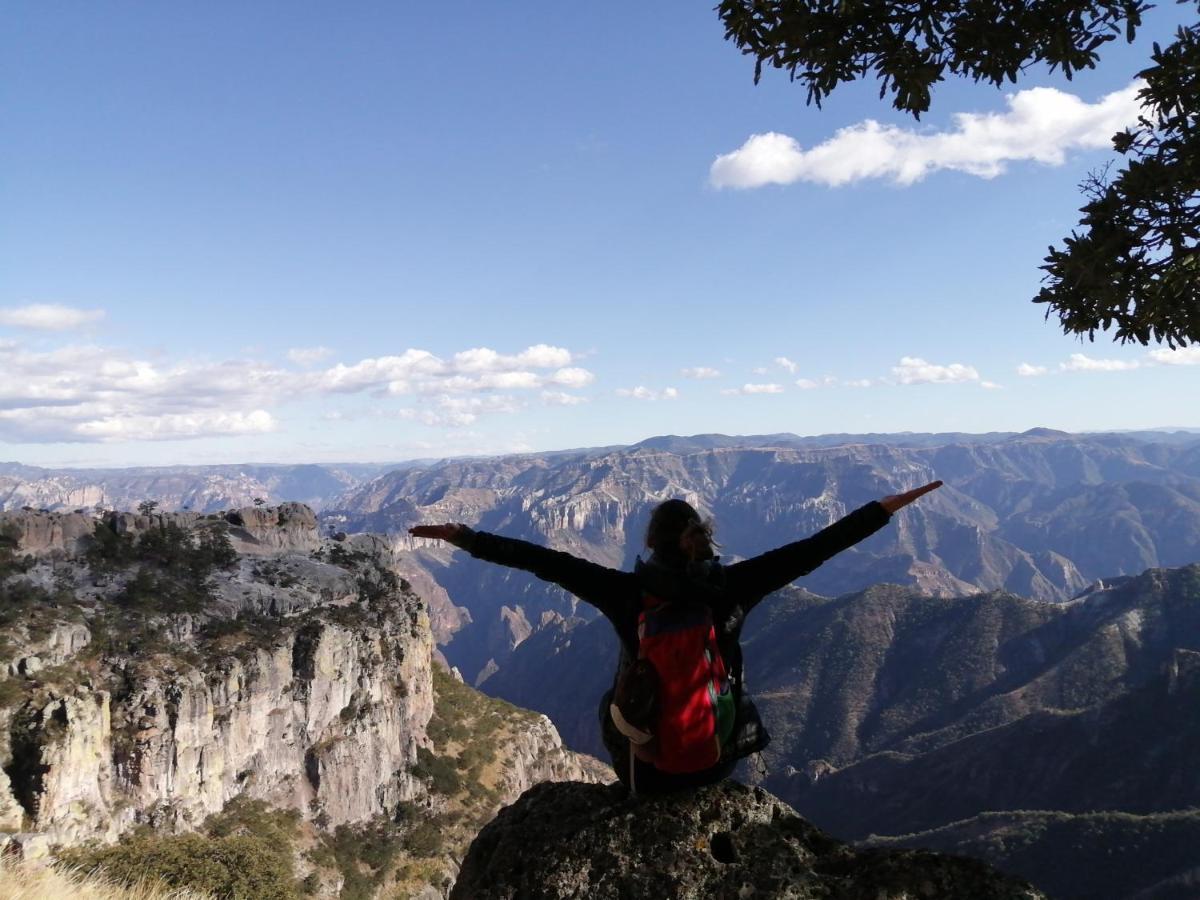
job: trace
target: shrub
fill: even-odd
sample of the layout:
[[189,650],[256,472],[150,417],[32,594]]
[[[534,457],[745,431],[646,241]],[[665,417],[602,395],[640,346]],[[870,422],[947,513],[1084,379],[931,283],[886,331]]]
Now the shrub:
[[23,578],[16,578],[3,584],[2,602],[0,602],[0,627],[20,621],[28,622],[30,613],[35,607],[52,605],[53,597],[44,589]]
[[87,869],[100,869],[105,876],[121,883],[132,885],[146,878],[157,878],[172,886],[205,891],[222,900],[295,900],[299,894],[292,874],[290,855],[286,857],[263,838],[242,835],[210,838],[195,834],[161,837],[147,836],[137,837],[118,845],[93,850],[71,851],[63,855],[66,863]]
[[423,747],[418,749],[418,762],[412,769],[412,773],[417,777],[430,783],[433,789],[437,792],[447,796],[453,796],[461,789],[461,781],[454,760],[445,757],[437,756],[427,749]]
[[417,824],[404,835],[404,848],[414,855],[428,857],[436,855],[443,847],[443,832],[436,822],[426,820]]
[[299,811],[292,809],[280,809],[269,806],[265,801],[236,797],[228,803],[222,811],[209,817],[203,826],[210,837],[223,837],[242,834],[254,835],[277,847],[280,854],[290,859],[292,847],[301,817]]
[[25,693],[23,682],[17,678],[8,678],[4,680],[0,680],[0,710],[14,706],[21,700]]
[[[326,839],[327,846],[331,845],[332,853],[344,881],[340,900],[370,900],[394,863],[400,847],[396,825],[386,820],[378,820],[358,827],[340,825],[331,837]],[[315,859],[315,854],[309,853],[310,859]]]
[[22,556],[17,553],[22,530],[11,521],[0,526],[0,581],[12,574],[24,573],[32,566],[33,558],[29,555]]

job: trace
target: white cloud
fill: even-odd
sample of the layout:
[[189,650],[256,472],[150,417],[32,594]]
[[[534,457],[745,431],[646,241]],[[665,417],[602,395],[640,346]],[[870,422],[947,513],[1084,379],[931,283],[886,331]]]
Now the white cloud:
[[543,391],[541,397],[543,404],[549,406],[566,406],[579,405],[587,402],[587,398],[562,391]]
[[[374,390],[394,395],[447,392],[466,393],[493,390],[530,390],[549,385],[577,388],[593,382],[595,376],[586,369],[561,365],[571,360],[570,351],[539,343],[516,355],[503,355],[489,348],[475,348],[457,353],[448,362],[425,350],[409,349],[400,355],[364,359],[352,365],[339,364],[317,374],[314,385],[315,390],[344,393]],[[531,370],[553,368],[554,372],[545,375]]]
[[393,383],[407,384],[411,378],[420,377],[430,378],[449,373],[449,367],[440,359],[427,351],[408,348],[402,355],[364,359],[352,365],[338,364],[320,373],[314,384],[315,389],[323,391],[350,393],[372,388],[383,388]]
[[1149,355],[1154,362],[1169,365],[1200,365],[1200,344],[1187,347],[1173,349],[1163,348],[1150,351]]
[[312,365],[328,357],[333,352],[329,348],[322,346],[299,348],[289,349],[286,354],[288,360],[299,365],[306,366]]
[[774,361],[777,365],[787,370],[791,374],[795,374],[799,367],[797,363],[785,357],[776,357]]
[[531,389],[539,387],[542,383],[542,379],[533,372],[525,371],[487,373],[480,379],[482,387],[506,390]]
[[1022,362],[1017,368],[1016,371],[1019,376],[1026,377],[1034,377],[1044,375],[1049,371],[1047,367],[1034,365]]
[[489,348],[475,348],[454,354],[454,368],[461,372],[488,372],[517,370],[528,368],[557,368],[569,365],[572,360],[571,354],[568,350],[544,344],[537,344],[518,354],[510,356],[503,355]]
[[738,388],[731,388],[722,390],[721,393],[725,395],[744,395],[767,394],[776,394],[784,392],[783,386],[775,383],[747,383]]
[[928,383],[957,383],[979,380],[979,375],[974,367],[958,363],[943,365],[934,364],[917,357],[903,357],[897,366],[892,367],[892,372],[900,384],[906,385]]
[[690,379],[699,380],[716,378],[720,376],[720,371],[714,368],[708,367],[692,367],[679,370],[682,376]]
[[592,383],[595,379],[594,374],[585,369],[577,367],[558,368],[546,381],[546,383],[574,389],[580,388]]
[[1059,368],[1064,371],[1125,371],[1139,368],[1141,364],[1137,360],[1093,359],[1081,353],[1073,353],[1070,357],[1068,362],[1060,363]]
[[425,425],[434,426],[464,427],[473,424],[482,414],[513,413],[519,411],[521,404],[513,397],[502,395],[473,396],[465,397],[448,395],[436,398],[432,405],[423,406],[415,411],[415,417]]
[[985,389],[992,390],[999,390],[1003,389],[1003,386],[997,383],[990,381],[980,381],[980,386]]
[[831,375],[826,375],[819,379],[802,378],[795,381],[795,384],[802,389],[809,390],[825,387],[830,387],[838,384],[838,379]]
[[[484,413],[513,411],[519,406],[505,393],[550,388],[579,388],[595,379],[585,368],[556,366],[571,357],[567,351],[538,344],[519,354],[507,357],[479,347],[447,361],[419,348],[307,372],[249,360],[142,360],[118,350],[88,345],[68,345],[49,350],[30,350],[7,340],[0,350],[0,439],[26,442],[149,440],[258,433],[278,427],[271,411],[275,405],[314,395],[337,395],[370,392],[380,397],[403,395],[426,398],[420,409],[407,417],[430,423],[460,425]],[[483,395],[484,400],[453,403],[447,397]],[[376,416],[392,415],[394,407],[377,409]],[[536,363],[553,371],[533,371]],[[526,368],[511,368],[516,363],[528,364]]]
[[874,385],[873,379],[865,378],[860,379],[854,379],[841,382],[842,386],[858,388],[868,388]]
[[834,187],[869,178],[889,179],[898,185],[910,185],[939,170],[954,170],[989,179],[1004,173],[1009,162],[1033,161],[1048,165],[1061,165],[1070,150],[1109,148],[1113,134],[1136,122],[1140,109],[1136,95],[1142,84],[1135,82],[1127,88],[1111,93],[1091,105],[1074,95],[1045,86],[1023,90],[1006,98],[1008,111],[998,113],[955,113],[953,131],[924,132],[869,120],[838,130],[834,137],[805,151],[793,137],[773,132],[753,135],[738,150],[717,157],[710,168],[710,183],[717,188],[749,188],[806,181]]
[[21,307],[0,309],[0,325],[29,329],[59,331],[76,329],[84,325],[95,322],[104,317],[104,311],[99,309],[86,310],[55,304],[31,304]]
[[640,385],[633,388],[622,388],[615,391],[618,396],[647,401],[666,400],[678,399],[679,391],[673,387],[668,387],[661,390],[654,390]]
[[515,361],[518,366],[527,366],[535,368],[559,368],[569,365],[572,361],[572,355],[568,350],[544,344],[537,344],[518,354]]
[[249,412],[206,412],[152,416],[112,416],[80,423],[75,432],[82,437],[104,441],[163,440],[211,436],[256,434],[274,431],[278,425],[273,416],[265,410],[254,410]]

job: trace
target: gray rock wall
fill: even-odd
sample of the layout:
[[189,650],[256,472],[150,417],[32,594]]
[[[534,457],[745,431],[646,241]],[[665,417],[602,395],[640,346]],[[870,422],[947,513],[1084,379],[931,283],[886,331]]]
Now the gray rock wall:
[[[0,679],[11,699],[0,703],[0,831],[32,833],[53,844],[73,845],[92,838],[110,842],[140,823],[170,830],[191,830],[239,794],[265,800],[331,827],[393,813],[400,802],[432,803],[427,784],[412,774],[419,748],[432,746],[426,729],[434,710],[433,641],[426,603],[398,578],[399,561],[387,542],[367,534],[340,541],[320,539],[312,511],[296,503],[276,508],[249,508],[224,517],[240,559],[207,577],[208,596],[201,611],[149,613],[147,635],[136,650],[100,640],[94,630],[114,627],[114,605],[137,569],[93,572],[78,552],[96,523],[91,517],[25,512],[5,515],[21,527],[21,551],[38,557],[32,568],[12,575],[75,599],[60,609],[56,600],[29,620],[4,625]],[[538,781],[554,778],[596,780],[608,774],[566,750],[548,718],[520,716],[498,758],[500,800],[509,802]],[[213,518],[184,512],[148,516],[120,513],[105,520],[116,532],[137,532],[173,524],[185,529],[218,525]]]

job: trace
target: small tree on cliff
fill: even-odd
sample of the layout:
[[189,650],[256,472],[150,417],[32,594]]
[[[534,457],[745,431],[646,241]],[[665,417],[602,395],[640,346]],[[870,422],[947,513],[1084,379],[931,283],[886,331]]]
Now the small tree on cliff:
[[137,505],[137,512],[143,516],[148,516],[152,515],[159,505],[157,501],[149,500],[144,500]]
[[[1116,341],[1164,342],[1171,347],[1200,341],[1200,22],[1177,30],[1174,42],[1163,49],[1155,44],[1150,66],[1138,74],[1146,82],[1139,95],[1145,112],[1136,126],[1113,136],[1114,150],[1126,158],[1125,166],[1110,180],[1106,172],[1092,175],[1082,187],[1087,199],[1079,227],[1045,258],[1043,287],[1033,300],[1059,316],[1064,332],[1095,338],[1095,331],[1112,329]],[[950,74],[1000,86],[1038,62],[1071,77],[1074,72],[1096,66],[1101,46],[1121,36],[1131,42],[1149,5],[1138,0],[1037,0],[1015,3],[920,0],[880,3],[846,0],[721,0],[718,9],[729,39],[754,59],[756,83],[765,64],[783,70],[807,88],[807,102],[818,104],[839,85],[874,74],[880,81],[880,98],[891,91],[894,107],[918,117],[930,107],[930,87]]]

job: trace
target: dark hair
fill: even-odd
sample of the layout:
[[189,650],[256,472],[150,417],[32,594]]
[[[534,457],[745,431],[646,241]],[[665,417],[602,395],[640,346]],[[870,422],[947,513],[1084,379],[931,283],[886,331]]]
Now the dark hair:
[[688,529],[693,527],[701,529],[710,543],[712,542],[712,521],[703,519],[695,509],[685,501],[680,499],[671,499],[661,503],[652,511],[645,538],[645,544],[658,555],[668,560],[681,561],[682,555],[679,545],[680,539]]

